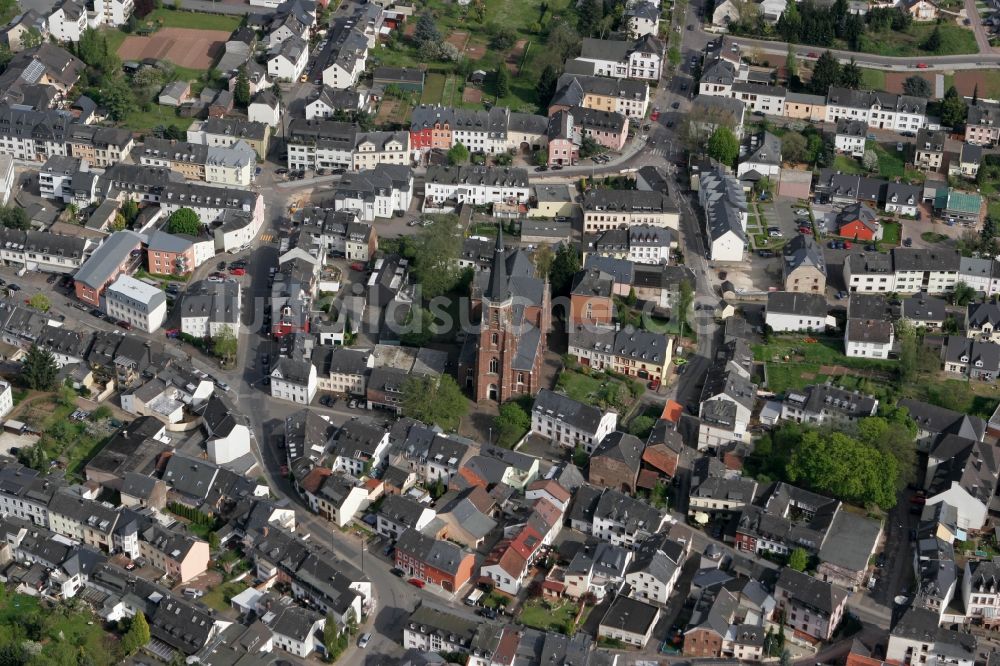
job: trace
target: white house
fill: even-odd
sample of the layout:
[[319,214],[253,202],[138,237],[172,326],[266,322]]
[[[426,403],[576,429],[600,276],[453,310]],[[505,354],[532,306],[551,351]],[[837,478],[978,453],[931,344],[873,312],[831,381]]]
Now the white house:
[[848,318],[845,330],[845,355],[852,357],[857,357],[881,359],[887,359],[893,346],[894,338],[894,328],[891,322],[885,320]]
[[663,534],[655,534],[640,542],[635,551],[635,555],[626,572],[624,580],[631,588],[634,596],[648,602],[662,606],[666,605],[680,576],[681,571],[690,549],[690,541],[683,543]]
[[85,3],[80,0],[64,0],[54,8],[48,19],[49,31],[54,39],[65,42],[79,42],[83,32],[87,27],[87,9]]
[[1000,622],[1000,565],[998,561],[970,559],[966,561],[964,575],[962,579],[962,594],[966,616],[975,624],[993,628]]
[[598,637],[619,641],[631,646],[642,648],[649,642],[652,632],[660,617],[660,608],[639,600],[619,595],[611,604],[599,624]]
[[957,528],[964,531],[977,531],[983,529],[988,517],[990,500],[997,486],[998,466],[997,449],[995,445],[955,436],[946,436],[928,453],[928,465],[924,486],[927,493],[927,506],[945,502],[957,510]]
[[250,454],[251,450],[251,432],[243,420],[232,413],[232,407],[216,396],[208,401],[202,414],[203,422],[206,432],[206,447],[210,459],[217,464],[224,464]]
[[562,394],[543,388],[536,396],[531,417],[531,432],[547,438],[560,445],[571,449],[580,446],[590,454],[606,435],[614,431],[617,426],[617,414],[614,410],[603,411],[597,407],[579,402]]
[[333,47],[328,49],[329,57],[322,69],[322,84],[337,89],[344,89],[353,87],[364,70],[367,62],[369,47],[368,39],[363,33],[352,27],[340,30],[330,39],[334,41]]
[[248,121],[263,123],[273,128],[277,128],[280,122],[281,110],[281,106],[279,101],[274,94],[269,91],[265,91],[256,95],[248,106]]
[[166,297],[162,289],[124,274],[118,277],[105,291],[105,310],[110,317],[120,321],[125,321],[135,327],[147,332],[152,332],[159,329],[166,317],[167,311]]
[[516,205],[528,203],[530,192],[527,170],[520,168],[480,166],[428,166],[425,182],[425,208],[429,202],[439,205],[452,201],[455,205],[466,203],[476,206],[482,206],[498,204]]
[[396,539],[407,529],[411,527],[419,531],[424,529],[436,516],[435,510],[410,497],[403,495],[390,494],[385,497],[376,514],[376,532],[381,535],[390,539]]
[[657,36],[659,31],[660,10],[658,6],[648,1],[640,1],[627,8],[625,14],[628,32],[631,37],[636,39],[648,35]]
[[751,170],[776,182],[780,175],[782,162],[781,149],[781,140],[776,136],[766,131],[758,134],[754,134],[749,137],[749,143],[746,156],[739,163],[737,169],[737,177],[741,178]]
[[318,382],[316,368],[312,363],[306,360],[299,360],[288,358],[280,358],[273,367],[270,374],[271,390],[271,396],[277,398],[301,404],[310,404],[315,396]]
[[289,603],[280,605],[276,611],[269,611],[264,614],[263,621],[271,629],[275,646],[303,659],[307,658],[314,652],[319,651],[325,654],[322,638],[327,618],[315,611]]
[[699,202],[705,213],[706,235],[710,241],[709,253],[711,260],[723,262],[742,262],[747,244],[746,228],[748,217],[748,207],[745,194],[738,180],[718,169],[718,171],[704,171],[699,178]]
[[835,146],[836,151],[849,154],[855,157],[862,157],[865,151],[868,126],[866,122],[845,117],[841,117],[836,123]]
[[358,478],[381,466],[389,445],[389,431],[375,423],[355,418],[345,423],[337,433],[330,446],[330,454],[333,460],[332,467],[335,471],[341,471]]
[[134,5],[133,0],[94,0],[94,8],[98,23],[111,27],[118,27],[126,23],[134,10]]
[[5,381],[0,381],[0,418],[5,417],[13,408],[12,385]]
[[926,99],[877,91],[860,91],[836,87],[831,87],[827,93],[826,122],[835,124],[842,118],[864,122],[871,129],[888,129],[900,132],[911,132],[915,133],[926,125]]
[[293,82],[298,81],[305,69],[309,56],[308,42],[298,36],[293,36],[274,47],[270,52],[267,60],[268,76],[274,80]]
[[799,331],[824,331],[827,324],[827,305],[825,295],[815,293],[778,291],[768,293],[766,312],[766,323],[774,332]]
[[581,55],[575,60],[593,65],[595,75],[617,78],[629,78],[658,81],[661,75],[663,60],[665,56],[665,44],[654,34],[646,34],[633,41],[626,41],[585,38],[582,43]]
[[902,616],[891,630],[886,646],[885,659],[887,663],[910,664],[931,664],[953,666],[975,666],[977,654],[977,637],[967,631],[960,631],[938,626],[938,614],[931,610],[917,607],[910,607]]

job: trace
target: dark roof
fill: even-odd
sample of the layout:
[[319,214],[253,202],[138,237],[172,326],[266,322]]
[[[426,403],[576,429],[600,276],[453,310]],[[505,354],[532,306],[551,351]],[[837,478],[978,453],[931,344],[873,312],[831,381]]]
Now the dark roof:
[[457,573],[463,562],[470,554],[466,552],[459,546],[451,542],[440,540],[426,536],[411,527],[402,533],[396,543],[396,549],[407,554],[422,563],[453,575]]
[[642,453],[645,447],[644,442],[635,436],[620,431],[616,431],[607,435],[594,450],[591,459],[599,457],[605,457],[619,461],[631,469],[637,471],[641,463]]
[[778,291],[768,293],[767,304],[767,313],[794,314],[815,317],[825,317],[828,311],[826,299],[823,294]]
[[920,429],[936,434],[944,433],[957,435],[979,441],[983,439],[986,429],[986,424],[984,420],[976,416],[966,414],[910,398],[903,398],[898,401],[898,406],[906,408],[910,416],[917,424]]
[[659,616],[659,610],[656,606],[619,594],[610,605],[599,625],[638,634],[645,634],[652,629],[652,625]]
[[776,587],[788,592],[791,599],[798,604],[803,605],[829,616],[846,600],[848,595],[847,591],[835,586],[830,583],[821,581],[806,574],[785,566],[780,572]]
[[603,411],[594,406],[580,402],[562,394],[543,388],[536,396],[533,408],[534,412],[562,421],[579,430],[591,433],[595,432],[603,416]]

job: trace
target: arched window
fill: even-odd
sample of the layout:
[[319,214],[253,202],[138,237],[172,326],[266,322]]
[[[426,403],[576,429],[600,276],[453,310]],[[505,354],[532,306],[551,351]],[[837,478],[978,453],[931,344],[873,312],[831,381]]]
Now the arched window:
[[495,332],[491,334],[491,341],[493,346],[494,346],[498,345],[499,341],[499,334]]

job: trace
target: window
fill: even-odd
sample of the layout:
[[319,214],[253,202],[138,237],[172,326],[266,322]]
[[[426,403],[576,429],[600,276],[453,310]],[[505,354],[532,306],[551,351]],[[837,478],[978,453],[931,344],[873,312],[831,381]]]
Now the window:
[[499,363],[497,358],[490,358],[489,371],[492,374],[497,374],[499,370]]

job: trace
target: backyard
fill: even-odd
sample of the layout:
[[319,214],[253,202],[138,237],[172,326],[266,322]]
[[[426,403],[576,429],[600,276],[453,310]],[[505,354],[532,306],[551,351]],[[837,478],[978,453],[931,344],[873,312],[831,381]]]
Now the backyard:
[[221,612],[227,610],[231,607],[230,600],[235,596],[247,589],[248,585],[241,581],[230,581],[217,586],[210,590],[201,598],[201,602],[210,607]]
[[625,381],[614,377],[608,374],[582,368],[578,370],[566,369],[559,375],[557,386],[571,398],[581,402],[606,408],[610,407],[618,409],[620,413],[625,413],[633,401],[633,395]]
[[519,619],[523,625],[544,631],[548,630],[571,635],[575,626],[575,619],[579,608],[576,603],[568,600],[560,601],[550,601],[542,599],[534,599],[526,602],[521,609]]
[[[378,65],[426,69],[428,75],[423,93],[407,103],[445,104],[459,107],[481,109],[485,101],[517,111],[534,112],[549,100],[539,100],[536,89],[537,81],[546,61],[546,49],[540,40],[544,25],[561,18],[569,8],[569,0],[554,0],[540,5],[530,0],[485,0],[483,19],[479,19],[474,4],[463,6],[443,0],[430,0],[424,6],[434,17],[437,28],[444,40],[457,47],[468,61],[468,65],[451,62],[428,62],[412,37],[397,36],[390,43],[374,52],[373,62]],[[504,49],[493,48],[491,32],[496,25],[513,30],[515,44]],[[484,83],[464,100],[462,92],[467,84],[460,69],[466,72],[481,70],[487,73]],[[502,63],[511,75],[507,95],[497,98],[495,73]],[[415,25],[418,19],[415,15],[410,21],[410,26]]]
[[160,23],[163,27],[186,28],[204,30],[214,30],[231,32],[238,28],[241,22],[241,17],[232,15],[214,14],[163,8],[158,8],[147,15],[143,21],[144,24]]
[[[862,35],[858,52],[878,55],[900,57],[913,56],[970,54],[978,52],[975,36],[971,30],[950,22],[935,23],[931,22],[923,23],[914,22],[906,30],[879,32]],[[928,39],[935,28],[939,29],[940,47],[932,53],[928,53],[922,46]]]
[[765,364],[767,372],[767,390],[780,394],[812,384],[825,382],[829,379],[837,380],[844,375],[852,376],[876,383],[887,383],[895,377],[897,364],[893,361],[886,361],[863,358],[851,358],[843,355],[843,338],[838,336],[798,336],[772,337],[770,342],[753,346],[755,359]]

